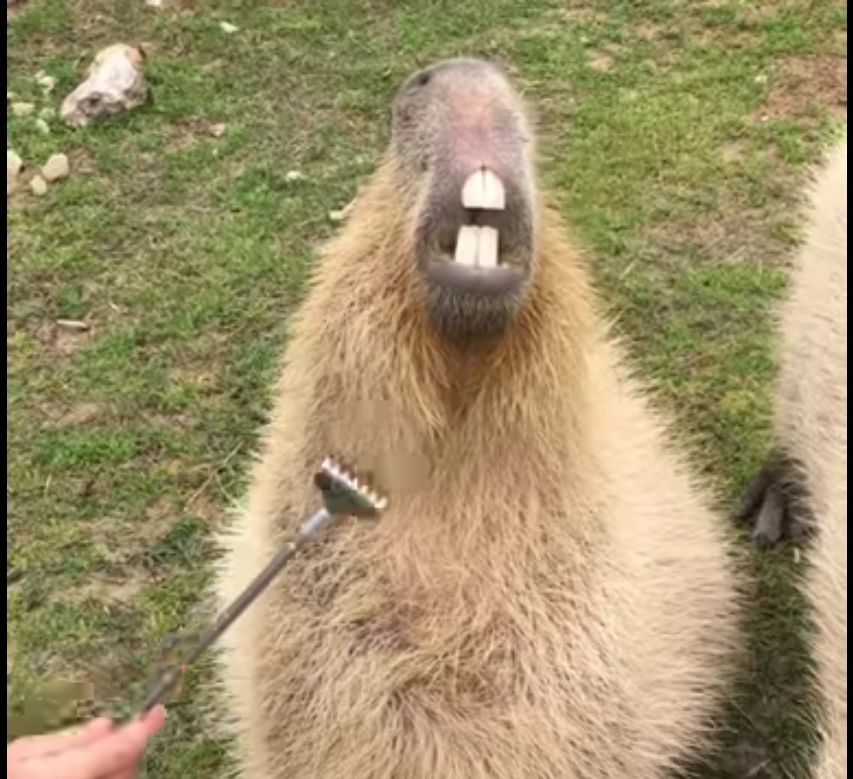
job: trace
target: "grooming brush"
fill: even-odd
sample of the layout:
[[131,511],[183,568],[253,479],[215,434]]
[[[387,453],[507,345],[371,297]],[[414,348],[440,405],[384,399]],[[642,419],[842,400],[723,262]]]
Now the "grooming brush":
[[285,542],[281,549],[240,595],[221,613],[212,626],[205,631],[180,664],[172,664],[163,671],[154,683],[139,710],[141,716],[171,693],[181,681],[189,668],[227,629],[266,588],[296,553],[338,518],[344,516],[353,516],[361,518],[377,518],[388,503],[386,498],[359,481],[353,469],[330,457],[323,461],[319,470],[314,476],[314,483],[321,493],[323,507],[302,523],[299,530]]

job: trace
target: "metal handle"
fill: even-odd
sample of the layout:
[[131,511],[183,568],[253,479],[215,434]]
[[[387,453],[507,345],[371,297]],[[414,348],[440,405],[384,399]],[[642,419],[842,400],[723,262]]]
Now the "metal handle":
[[162,702],[181,680],[186,669],[231,626],[246,609],[263,591],[281,571],[289,560],[310,540],[336,517],[322,508],[305,521],[298,532],[289,540],[238,597],[217,618],[213,625],[202,634],[193,650],[180,665],[171,666],[163,672],[152,687],[140,708],[140,715],[145,714],[158,703]]

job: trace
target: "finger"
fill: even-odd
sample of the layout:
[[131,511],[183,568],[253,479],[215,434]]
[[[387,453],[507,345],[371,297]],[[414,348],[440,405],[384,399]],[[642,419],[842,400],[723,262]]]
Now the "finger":
[[97,718],[74,730],[62,733],[25,737],[12,742],[7,749],[7,759],[20,760],[86,745],[95,741],[107,734],[114,726],[108,718]]
[[95,776],[101,777],[134,768],[144,749],[145,739],[138,727],[131,732],[118,735],[108,735],[98,742],[83,748],[43,758],[37,757],[20,764],[27,769],[27,779],[49,779],[61,776],[65,779],[90,779]]
[[99,777],[99,779],[138,779],[137,770],[137,765],[132,765],[130,767],[104,777]]
[[152,736],[158,732],[165,723],[166,713],[165,707],[161,704],[157,704],[142,716],[138,721],[143,724],[148,737]]
[[163,712],[154,710],[144,718],[133,722],[102,737],[93,743],[59,754],[52,755],[26,766],[32,771],[28,779],[49,779],[61,776],[65,779],[88,779],[93,776],[108,776],[120,772],[134,769],[144,751],[148,738],[162,726]]

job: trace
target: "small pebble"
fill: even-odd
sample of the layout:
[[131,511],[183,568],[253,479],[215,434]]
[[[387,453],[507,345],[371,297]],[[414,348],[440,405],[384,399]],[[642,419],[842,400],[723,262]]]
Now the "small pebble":
[[22,117],[31,115],[35,109],[35,104],[26,102],[13,102],[11,105],[12,112],[15,116]]
[[334,222],[339,222],[343,220],[344,214],[343,210],[331,210],[328,215],[329,219]]
[[47,74],[43,71],[39,71],[35,77],[36,82],[42,89],[45,95],[50,94],[54,88],[57,82],[56,78]]
[[239,28],[233,24],[226,21],[221,21],[220,26],[221,30],[227,34],[232,34],[238,31]]
[[222,137],[225,133],[228,126],[224,123],[218,123],[211,125],[210,130],[209,129],[211,135],[216,138]]
[[70,165],[67,155],[59,153],[51,156],[41,170],[42,177],[48,182],[53,182],[67,177],[70,173]]
[[163,0],[145,0],[145,4],[150,7],[159,8],[163,6]]
[[34,195],[38,196],[42,196],[46,194],[48,189],[47,183],[40,175],[36,175],[30,182],[30,188]]
[[17,188],[17,180],[23,165],[21,158],[14,150],[7,149],[7,197]]
[[300,171],[296,170],[291,170],[286,173],[285,178],[286,182],[292,182],[299,181],[304,179],[304,175]]
[[22,168],[23,164],[21,157],[12,149],[7,149],[7,179],[11,177],[14,178],[19,174]]

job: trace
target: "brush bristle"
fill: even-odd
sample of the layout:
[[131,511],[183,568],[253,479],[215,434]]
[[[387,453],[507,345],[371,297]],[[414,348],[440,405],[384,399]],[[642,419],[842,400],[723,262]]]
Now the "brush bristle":
[[335,455],[328,455],[321,465],[321,470],[338,488],[346,490],[353,494],[353,499],[368,505],[354,506],[354,514],[357,509],[377,512],[383,510],[388,504],[387,498],[363,481],[359,481],[356,469],[351,463],[347,463]]

